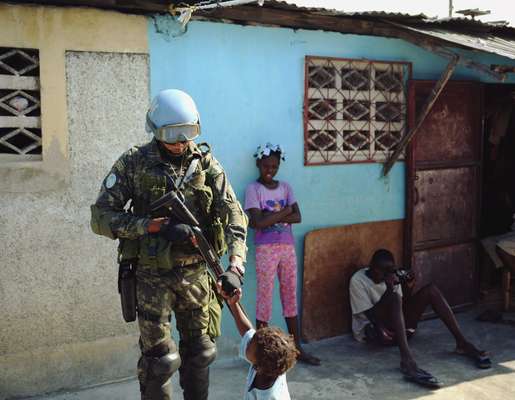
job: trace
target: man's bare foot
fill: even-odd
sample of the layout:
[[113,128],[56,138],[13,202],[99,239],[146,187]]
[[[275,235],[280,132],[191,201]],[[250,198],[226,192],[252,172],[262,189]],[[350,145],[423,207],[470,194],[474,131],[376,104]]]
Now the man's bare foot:
[[412,359],[408,360],[401,360],[400,364],[400,368],[403,373],[407,373],[414,374],[419,370],[417,363]]
[[486,355],[486,352],[477,348],[476,346],[471,343],[467,341],[461,343],[457,343],[455,351],[460,354],[464,354],[472,356],[482,355]]
[[427,388],[435,389],[440,387],[439,381],[430,373],[418,367],[414,360],[409,360],[407,361],[401,361],[401,365],[400,368],[403,375],[406,380]]
[[471,343],[467,341],[457,344],[455,351],[457,354],[466,356],[472,359],[478,368],[483,369],[491,368],[491,361],[486,351],[481,350],[476,347]]

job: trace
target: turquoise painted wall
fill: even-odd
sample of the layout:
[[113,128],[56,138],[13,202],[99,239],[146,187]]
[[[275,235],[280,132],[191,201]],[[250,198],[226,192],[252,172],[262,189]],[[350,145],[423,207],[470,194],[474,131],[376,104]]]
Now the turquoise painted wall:
[[[154,18],[149,20],[149,33],[151,88],[152,97],[165,88],[177,88],[187,91],[195,100],[200,111],[203,131],[201,139],[211,144],[214,154],[222,163],[239,198],[243,203],[245,186],[258,176],[252,155],[259,144],[267,142],[280,143],[286,152],[286,161],[281,165],[278,178],[289,182],[295,191],[303,217],[302,224],[294,226],[299,267],[299,284],[302,276],[303,239],[306,233],[314,229],[355,223],[403,218],[405,203],[404,163],[398,162],[386,179],[381,177],[381,165],[375,163],[309,167],[303,166],[303,123],[302,106],[304,93],[304,56],[309,55],[413,62],[414,79],[437,79],[446,64],[445,60],[402,40],[314,31],[245,26],[205,22],[191,22],[186,33],[177,37],[157,32]],[[249,250],[244,304],[254,320],[255,286],[253,234],[248,239]],[[454,74],[455,79],[483,80],[483,77],[468,69],[460,68]],[[283,326],[277,286],[272,323]],[[237,336],[230,315],[224,315],[223,327],[225,335]],[[482,56],[487,62],[507,64],[508,60],[493,56]],[[166,19],[157,17],[160,28],[166,27]],[[480,56],[468,54],[476,60]]]

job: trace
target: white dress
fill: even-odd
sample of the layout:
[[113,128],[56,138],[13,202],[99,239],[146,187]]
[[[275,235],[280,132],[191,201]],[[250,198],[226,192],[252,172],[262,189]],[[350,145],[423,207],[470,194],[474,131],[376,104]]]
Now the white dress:
[[[251,365],[247,376],[244,400],[291,400],[289,393],[285,373],[279,376],[271,387],[265,390],[257,389],[255,387],[249,390],[256,376],[256,370],[253,365]],[[254,329],[249,329],[242,338],[239,351],[239,357],[250,363],[250,362],[246,357],[246,350],[251,340],[256,332]]]

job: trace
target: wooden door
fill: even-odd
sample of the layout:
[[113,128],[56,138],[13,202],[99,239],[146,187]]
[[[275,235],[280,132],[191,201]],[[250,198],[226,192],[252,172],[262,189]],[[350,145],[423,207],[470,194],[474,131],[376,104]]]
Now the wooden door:
[[[419,286],[432,282],[438,285],[452,306],[466,305],[474,300],[476,292],[477,246],[479,214],[482,142],[482,90],[480,84],[469,82],[449,82],[430,112],[408,149],[407,158],[407,199],[406,260],[411,260],[411,265],[418,278]],[[414,123],[415,116],[434,86],[434,82],[424,81],[411,81],[409,93],[409,114],[410,124]]]

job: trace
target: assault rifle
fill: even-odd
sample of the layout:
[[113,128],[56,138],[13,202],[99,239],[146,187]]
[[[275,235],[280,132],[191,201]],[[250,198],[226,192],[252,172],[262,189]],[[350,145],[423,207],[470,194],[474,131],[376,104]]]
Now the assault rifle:
[[[204,259],[208,264],[211,275],[215,281],[219,280],[220,275],[224,273],[223,267],[217,254],[202,232],[198,221],[185,205],[181,193],[177,194],[174,189],[153,202],[150,207],[152,212],[164,208],[167,210],[182,223],[190,225],[194,234],[193,241]],[[118,289],[121,299],[122,314],[125,321],[130,322],[135,321],[137,313],[135,265],[134,260],[127,260],[119,263]]]
[[[219,280],[220,275],[224,273],[224,269],[216,252],[203,233],[199,222],[196,218],[190,211],[184,203],[184,198],[181,192],[177,187],[175,182],[169,174],[164,172],[172,188],[172,190],[162,196],[158,199],[151,203],[150,208],[152,213],[162,208],[166,209],[182,223],[190,225],[193,231],[194,235],[193,241],[202,256],[207,263],[209,267],[208,269],[216,282]],[[246,316],[247,314],[240,302],[241,309]],[[231,308],[228,309],[232,312]]]
[[201,229],[200,224],[193,214],[189,210],[176,192],[172,190],[153,202],[150,206],[152,212],[164,208],[168,209],[180,222],[190,225],[194,233],[194,245],[196,245],[209,267],[214,279],[217,280],[224,271],[219,258],[212,246],[206,238]]
[[[194,234],[193,243],[198,249],[200,253],[209,266],[209,270],[215,281],[219,281],[220,275],[224,274],[224,270],[219,257],[211,244],[206,238],[200,226],[199,222],[184,203],[184,198],[180,190],[171,176],[165,171],[166,178],[173,189],[149,205],[151,212],[155,212],[163,208],[167,209],[170,213],[182,223],[189,225],[192,229]],[[241,276],[239,276],[240,282],[241,284]]]

